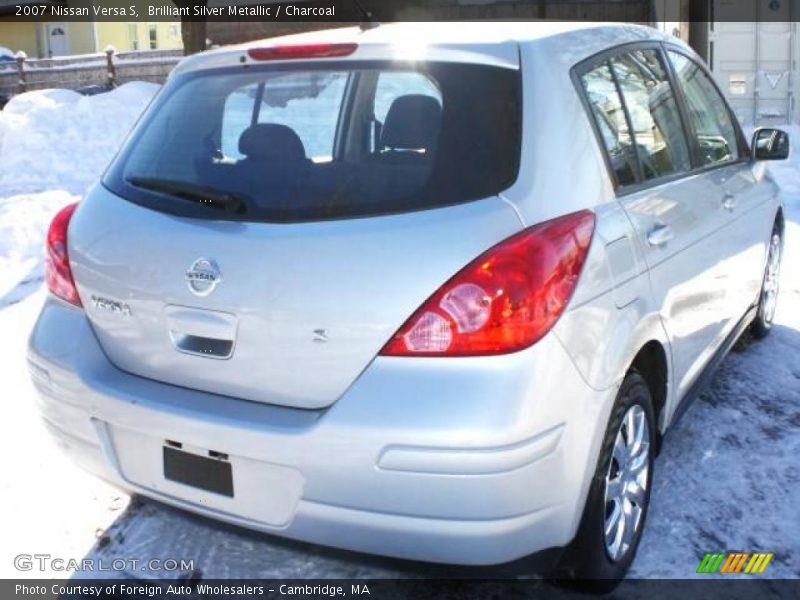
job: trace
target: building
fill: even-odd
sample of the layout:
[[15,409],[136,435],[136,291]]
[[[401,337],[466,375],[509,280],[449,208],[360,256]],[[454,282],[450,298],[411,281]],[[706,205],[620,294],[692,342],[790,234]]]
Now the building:
[[[0,0],[0,45],[14,51],[23,51],[31,58],[47,58],[55,56],[80,55],[101,52],[110,45],[119,50],[165,50],[182,48],[180,21],[160,22],[56,21],[40,22],[22,21],[14,17],[17,6],[26,0]],[[38,0],[29,0],[28,5],[38,5]]]
[[800,57],[800,44],[798,39],[797,20],[800,15],[800,0],[706,0],[695,3],[690,32],[690,43],[708,62],[720,87],[728,98],[741,122],[747,126],[792,123],[800,122],[796,101],[799,83],[796,71]]

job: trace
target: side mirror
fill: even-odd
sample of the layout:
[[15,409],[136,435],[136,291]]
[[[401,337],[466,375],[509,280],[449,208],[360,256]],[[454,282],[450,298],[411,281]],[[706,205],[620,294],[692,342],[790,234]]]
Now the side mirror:
[[789,136],[786,132],[776,129],[764,128],[755,131],[752,144],[752,153],[754,160],[784,160],[789,157],[790,147],[790,141]]

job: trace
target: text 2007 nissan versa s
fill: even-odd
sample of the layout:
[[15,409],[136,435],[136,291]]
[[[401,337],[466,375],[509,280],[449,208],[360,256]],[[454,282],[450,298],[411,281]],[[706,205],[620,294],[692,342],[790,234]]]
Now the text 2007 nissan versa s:
[[395,25],[337,30],[226,48],[186,59],[177,67],[99,183],[80,202],[58,213],[48,234],[46,280],[51,292],[30,339],[29,361],[46,424],[77,464],[133,492],[228,522],[288,537],[384,555],[454,564],[497,565],[549,549],[566,548],[559,569],[572,576],[619,579],[633,560],[646,518],[657,444],[715,365],[747,326],[757,338],[769,333],[775,309],[784,220],[779,194],[762,161],[788,156],[789,137],[776,129],[757,130],[751,148],[707,70],[683,43],[642,26],[530,24]]

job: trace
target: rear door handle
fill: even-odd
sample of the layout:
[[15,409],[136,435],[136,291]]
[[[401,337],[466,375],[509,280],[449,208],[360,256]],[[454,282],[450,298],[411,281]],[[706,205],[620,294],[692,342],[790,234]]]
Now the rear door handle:
[[722,204],[722,208],[727,211],[732,212],[736,207],[736,197],[730,194],[726,194],[723,199]]
[[668,225],[657,225],[647,233],[647,239],[649,246],[662,246],[666,244],[675,237],[673,231]]

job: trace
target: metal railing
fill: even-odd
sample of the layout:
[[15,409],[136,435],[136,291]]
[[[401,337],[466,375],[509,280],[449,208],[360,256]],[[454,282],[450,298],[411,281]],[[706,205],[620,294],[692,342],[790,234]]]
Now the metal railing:
[[162,83],[183,55],[180,50],[143,51],[117,52],[114,48],[109,46],[104,53],[42,59],[29,59],[24,52],[16,52],[14,63],[9,61],[0,67],[0,95],[7,97],[28,91],[55,87],[78,90],[94,86],[105,88],[112,88],[128,81],[139,80]]

